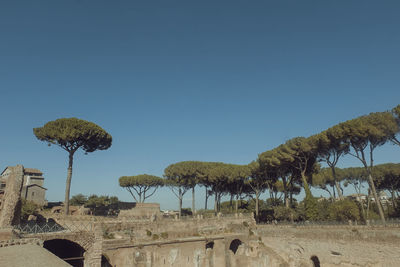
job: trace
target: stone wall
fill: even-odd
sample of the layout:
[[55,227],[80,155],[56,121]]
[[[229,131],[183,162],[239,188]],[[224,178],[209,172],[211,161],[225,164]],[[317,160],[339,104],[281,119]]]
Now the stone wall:
[[2,201],[2,205],[0,213],[0,228],[8,228],[14,225],[19,224],[20,220],[21,210],[21,196],[20,196],[22,188],[23,177],[24,173],[22,165],[18,165],[14,167],[8,167],[11,168],[11,172],[8,176],[7,182],[6,184],[5,193]]
[[239,232],[243,230],[246,225],[255,225],[254,219],[251,215],[249,215],[238,217],[216,217],[204,219],[199,218],[183,220],[165,219],[153,221],[135,221],[123,220],[102,222],[104,229],[108,232],[117,232],[120,234],[127,233],[130,239],[135,240],[142,240],[151,238],[155,235],[161,237],[163,233],[168,233],[169,239],[183,238],[185,237],[211,235],[225,233]]
[[156,217],[160,218],[163,216],[162,215],[160,211],[160,204],[158,203],[136,203],[136,205],[132,208],[128,210],[120,210],[120,214],[119,212],[118,218],[134,218],[138,219],[143,218],[151,218],[155,216]]
[[264,245],[272,249],[292,266],[314,266],[311,258],[318,259],[321,266],[345,266],[349,267],[356,266],[394,266],[399,266],[400,258],[400,228],[396,226],[386,227],[346,226],[307,226],[303,227],[283,226],[257,226],[256,234],[260,237]]

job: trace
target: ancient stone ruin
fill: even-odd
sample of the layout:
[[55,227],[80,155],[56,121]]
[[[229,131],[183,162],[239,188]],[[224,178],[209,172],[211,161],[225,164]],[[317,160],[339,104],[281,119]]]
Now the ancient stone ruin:
[[0,215],[0,228],[9,228],[15,225],[19,224],[20,220],[21,210],[21,193],[23,182],[24,170],[22,165],[18,165],[14,167],[11,167],[11,172],[8,177],[8,179],[5,190],[5,193],[2,201]]

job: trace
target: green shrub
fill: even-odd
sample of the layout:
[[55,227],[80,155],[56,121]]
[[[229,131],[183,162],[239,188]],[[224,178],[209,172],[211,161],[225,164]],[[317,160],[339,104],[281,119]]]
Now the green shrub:
[[319,221],[323,221],[330,220],[329,208],[332,204],[332,202],[327,200],[323,200],[321,201],[317,201],[317,205],[316,206],[318,213],[316,218],[315,219]]
[[273,208],[274,212],[274,218],[277,220],[282,221],[287,220],[285,221],[297,220],[299,216],[295,209],[284,207],[286,206],[276,206]]
[[166,239],[168,238],[168,233],[167,232],[163,232],[160,234],[161,238]]
[[304,200],[304,206],[305,218],[308,220],[318,220],[318,203],[316,198],[315,198],[311,195],[306,194],[306,196]]
[[114,234],[109,232],[108,229],[104,229],[103,232],[103,238],[106,239],[112,239],[116,238],[114,236]]
[[152,236],[152,232],[150,230],[146,229],[146,234],[148,237]]
[[329,213],[329,217],[331,220],[342,221],[355,220],[360,221],[360,211],[358,206],[354,201],[348,200],[341,200],[335,202],[330,205],[328,209]]
[[192,216],[192,210],[189,208],[182,208],[181,213],[182,216]]
[[155,234],[152,236],[153,241],[154,240],[158,240],[159,239],[159,235]]
[[366,219],[373,220],[379,220],[381,219],[378,213],[372,210],[371,210],[368,212],[366,210],[367,215],[368,214],[368,218]]
[[37,215],[37,212],[40,208],[40,206],[35,203],[34,202],[23,199],[21,201],[21,219],[22,221],[26,221],[28,219],[29,215]]

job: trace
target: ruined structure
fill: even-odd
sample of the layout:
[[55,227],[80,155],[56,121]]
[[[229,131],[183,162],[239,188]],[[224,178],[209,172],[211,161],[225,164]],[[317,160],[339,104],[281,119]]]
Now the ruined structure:
[[21,192],[23,183],[24,175],[23,165],[18,165],[14,167],[8,167],[9,173],[7,176],[7,181],[4,194],[1,205],[0,218],[0,228],[9,228],[14,225],[19,224],[20,220],[21,210]]
[[[46,203],[45,197],[45,193],[47,189],[43,187],[44,183],[44,179],[43,174],[40,170],[31,168],[24,168],[22,165],[23,171],[23,179],[22,188],[20,194],[22,198],[33,202],[41,206],[45,205]],[[5,192],[5,188],[9,179],[9,175],[11,174],[14,167],[8,166],[3,171],[0,175],[0,203],[3,196]]]
[[[46,223],[33,225],[36,229],[31,232],[17,226],[20,215],[20,202],[24,173],[23,167],[19,165],[10,169],[2,210],[0,216],[0,266],[13,266],[26,265],[26,258],[21,258],[20,252],[31,256],[29,263],[47,265],[86,267],[109,267],[113,266],[124,267],[240,267],[244,266],[315,267],[319,266],[336,267],[342,266],[351,267],[365,266],[372,267],[400,266],[400,224],[381,226],[339,225],[333,226],[256,225],[253,214],[220,215],[210,218],[200,216],[184,219],[154,217],[159,210],[159,205],[144,206],[135,211],[128,211],[126,216],[115,217],[111,218],[85,215],[68,216],[50,213],[52,217],[47,219]],[[11,227],[15,227],[19,233],[14,235]],[[53,253],[47,253],[44,248]]]
[[160,209],[160,204],[158,203],[135,203],[135,205],[133,208],[126,210],[120,210],[119,214],[118,215],[119,218],[127,218],[144,219],[148,219],[152,218],[154,219],[163,217],[162,216]]

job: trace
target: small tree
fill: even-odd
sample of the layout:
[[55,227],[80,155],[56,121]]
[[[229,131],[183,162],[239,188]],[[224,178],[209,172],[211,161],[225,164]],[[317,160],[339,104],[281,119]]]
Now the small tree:
[[259,160],[252,162],[248,165],[251,173],[250,178],[247,182],[250,187],[252,190],[255,196],[255,213],[256,219],[258,222],[259,218],[259,200],[262,193],[267,189],[268,185],[275,182],[274,178],[268,177],[268,176],[264,170],[260,169],[260,164]]
[[88,200],[86,196],[82,194],[78,194],[73,196],[72,196],[70,200],[70,205],[76,206],[80,206],[85,204],[87,201]]
[[344,142],[344,132],[342,128],[337,126],[334,126],[316,136],[318,144],[318,153],[320,161],[326,162],[330,168],[332,173],[333,182],[338,194],[338,199],[343,199],[342,191],[340,186],[340,182],[336,172],[336,166],[340,158],[344,155],[349,151],[349,144]]
[[69,198],[72,174],[73,158],[75,152],[80,148],[81,148],[87,153],[93,152],[97,150],[106,150],[112,145],[112,136],[109,134],[99,126],[91,122],[75,118],[62,118],[46,123],[43,127],[35,128],[33,130],[34,134],[39,140],[47,142],[49,145],[54,144],[59,146],[68,152],[69,159],[66,183],[65,198],[65,214],[69,215]]
[[[156,176],[145,174],[133,176],[123,176],[119,178],[119,185],[127,190],[132,196],[136,202],[143,203],[146,199],[150,197],[155,193],[158,188],[164,185],[164,179]],[[150,194],[146,193],[153,189]],[[136,194],[135,196],[134,191]]]

